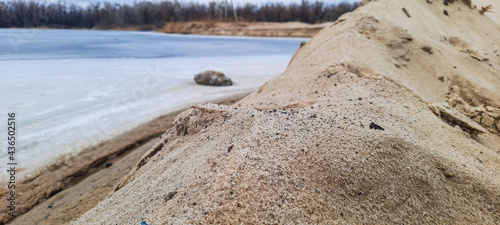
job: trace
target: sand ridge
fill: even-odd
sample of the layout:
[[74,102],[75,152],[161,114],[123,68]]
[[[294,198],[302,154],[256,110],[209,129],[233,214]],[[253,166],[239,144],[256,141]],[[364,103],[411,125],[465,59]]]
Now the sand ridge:
[[[460,1],[449,2],[447,6],[442,2],[380,0],[367,3],[352,13],[344,15],[335,23],[321,31],[297,51],[285,72],[231,107],[208,104],[195,106],[179,115],[173,126],[144,157],[144,163],[137,165],[111,196],[83,215],[75,224],[104,223],[139,223],[143,221],[153,224],[242,223],[347,224],[388,223],[401,224],[500,224],[500,139],[497,113],[500,106],[500,58],[497,52],[500,41],[499,24]],[[374,124],[384,129],[373,129]]]

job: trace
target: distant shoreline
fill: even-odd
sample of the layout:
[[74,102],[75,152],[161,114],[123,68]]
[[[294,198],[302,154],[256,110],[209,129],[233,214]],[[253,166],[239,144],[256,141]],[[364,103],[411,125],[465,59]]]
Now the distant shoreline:
[[175,22],[171,23],[167,23],[163,28],[154,31],[168,33],[188,34],[211,35],[240,36],[271,37],[312,37],[324,28],[330,26],[334,22],[328,22],[317,24],[311,24],[299,22],[241,22],[237,23],[209,22]]
[[303,37],[310,38],[324,28],[334,23],[332,22],[327,22],[316,24],[311,24],[300,22],[215,22],[209,22],[196,21],[192,22],[171,22],[162,27],[146,26],[103,27],[85,28],[46,27],[34,27],[30,28],[20,27],[10,27],[6,29],[46,29],[81,30],[98,30],[121,31],[150,31],[162,33],[183,34],[209,35],[218,36],[240,36],[263,37]]

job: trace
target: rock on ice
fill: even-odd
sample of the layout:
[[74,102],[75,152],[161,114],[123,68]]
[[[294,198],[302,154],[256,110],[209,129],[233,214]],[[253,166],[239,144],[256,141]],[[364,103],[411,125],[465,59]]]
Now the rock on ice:
[[215,71],[209,70],[208,70],[201,73],[195,75],[194,79],[197,84],[207,85],[216,86],[231,86],[232,82],[230,78],[226,77],[223,73]]

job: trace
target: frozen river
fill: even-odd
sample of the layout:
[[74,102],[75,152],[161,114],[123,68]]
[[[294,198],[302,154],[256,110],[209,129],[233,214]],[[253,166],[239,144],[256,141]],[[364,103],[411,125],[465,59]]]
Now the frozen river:
[[[148,32],[125,31],[53,30],[0,29],[0,123],[4,124],[0,131],[0,166],[2,171],[6,171],[7,161],[7,112],[16,112],[17,129],[16,160],[18,167],[25,168],[21,176],[27,176],[55,162],[58,157],[74,155],[86,147],[94,145],[159,116],[196,103],[216,100],[236,95],[243,95],[255,90],[268,80],[283,72],[300,42],[308,40],[301,38],[262,38],[173,35]],[[212,87],[195,85],[193,78],[195,74],[209,69],[221,71],[233,80],[234,85],[230,87]],[[7,173],[1,172],[0,179],[5,181]]]

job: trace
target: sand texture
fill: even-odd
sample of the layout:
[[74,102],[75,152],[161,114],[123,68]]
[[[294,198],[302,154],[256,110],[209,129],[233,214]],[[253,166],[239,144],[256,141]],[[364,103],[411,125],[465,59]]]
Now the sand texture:
[[166,132],[116,188],[115,192],[81,217],[73,224],[138,224],[142,221],[152,224],[199,224],[203,223],[248,224],[500,224],[500,33],[500,26],[496,21],[459,1],[431,1],[378,0],[367,3],[352,13],[345,14],[337,22],[322,30],[297,51],[285,72],[232,106],[206,104],[194,106],[177,117],[172,128]]
[[332,24],[331,22],[327,22],[318,24],[310,24],[299,22],[285,22],[281,23],[277,22],[240,22],[236,23],[210,22],[172,22],[167,24],[161,29],[157,31],[168,33],[190,34],[211,35],[222,35],[245,36],[274,37],[312,37],[322,29]]

